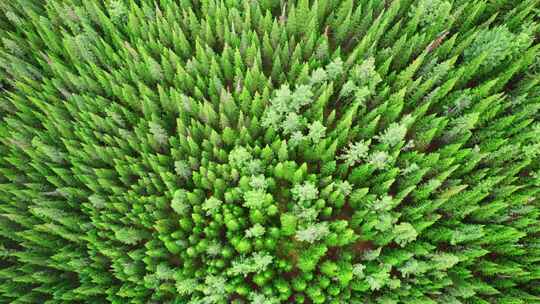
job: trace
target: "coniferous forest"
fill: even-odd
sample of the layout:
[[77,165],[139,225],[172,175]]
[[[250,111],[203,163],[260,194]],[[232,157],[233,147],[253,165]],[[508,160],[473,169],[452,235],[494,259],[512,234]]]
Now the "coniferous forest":
[[59,0],[0,0],[0,303],[275,304],[279,303],[380,304],[540,304],[540,0]]

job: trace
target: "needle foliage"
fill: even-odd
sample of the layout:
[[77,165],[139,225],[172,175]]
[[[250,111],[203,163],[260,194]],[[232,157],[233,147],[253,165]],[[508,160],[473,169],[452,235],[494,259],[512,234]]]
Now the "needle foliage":
[[61,303],[272,304],[276,303],[469,304],[540,304],[540,0],[300,0],[296,1],[174,0],[0,0],[0,303]]

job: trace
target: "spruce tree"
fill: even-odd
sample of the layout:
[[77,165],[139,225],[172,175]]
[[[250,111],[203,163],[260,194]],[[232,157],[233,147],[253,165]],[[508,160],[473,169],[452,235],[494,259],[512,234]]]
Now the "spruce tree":
[[519,304],[540,303],[540,1],[392,0],[310,0],[288,1],[140,0],[13,0],[0,3],[0,303],[236,303],[386,303],[514,303]]

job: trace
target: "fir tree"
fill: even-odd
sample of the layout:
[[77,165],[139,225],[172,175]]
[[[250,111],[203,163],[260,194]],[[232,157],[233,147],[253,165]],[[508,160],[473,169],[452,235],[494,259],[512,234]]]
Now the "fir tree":
[[539,0],[509,1],[421,0],[393,1],[162,1],[92,0],[80,1],[0,1],[0,303],[332,303],[540,303],[539,199],[540,175]]

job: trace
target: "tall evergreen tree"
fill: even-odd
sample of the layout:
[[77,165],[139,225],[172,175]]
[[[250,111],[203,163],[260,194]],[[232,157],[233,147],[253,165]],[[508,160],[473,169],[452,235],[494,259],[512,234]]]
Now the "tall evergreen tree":
[[0,1],[0,303],[505,303],[540,303],[540,23],[540,1],[394,0],[205,1],[51,0]]

